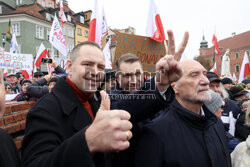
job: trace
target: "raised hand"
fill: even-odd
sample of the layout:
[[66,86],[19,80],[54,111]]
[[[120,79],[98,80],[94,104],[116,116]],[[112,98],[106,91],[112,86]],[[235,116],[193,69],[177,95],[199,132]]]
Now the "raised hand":
[[168,42],[167,50],[166,51],[167,55],[162,58],[157,62],[156,67],[156,85],[157,89],[161,92],[166,90],[170,85],[173,82],[177,81],[182,75],[182,70],[180,66],[178,61],[181,59],[181,56],[185,49],[188,41],[189,36],[189,32],[185,32],[183,39],[177,51],[176,52],[175,46],[175,42],[173,32],[170,30],[167,31],[169,41]]
[[91,153],[98,152],[103,152],[120,151],[128,148],[130,144],[129,141],[132,137],[132,135],[131,131],[132,125],[129,121],[130,117],[129,113],[123,110],[110,110],[110,100],[107,95],[105,91],[101,91],[101,95],[102,99],[101,105],[97,113],[94,121],[86,131],[85,136],[89,149]]

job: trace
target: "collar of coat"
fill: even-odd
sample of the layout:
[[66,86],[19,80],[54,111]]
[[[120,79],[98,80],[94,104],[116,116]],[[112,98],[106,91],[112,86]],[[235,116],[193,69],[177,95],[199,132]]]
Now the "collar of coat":
[[181,106],[181,104],[175,99],[172,103],[170,107],[170,112],[174,112],[189,125],[193,127],[198,129],[202,129],[202,130],[207,128],[212,125],[216,123],[218,119],[216,115],[215,115],[206,108],[205,105],[202,106],[205,116],[199,115]]

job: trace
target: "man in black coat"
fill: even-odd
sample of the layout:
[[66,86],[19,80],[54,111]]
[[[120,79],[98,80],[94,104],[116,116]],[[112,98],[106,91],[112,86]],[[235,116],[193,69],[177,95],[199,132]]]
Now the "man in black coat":
[[136,148],[134,167],[171,167],[175,166],[182,167],[186,166],[199,167],[222,167],[231,166],[230,157],[227,147],[227,143],[224,130],[223,123],[203,105],[204,102],[210,100],[211,97],[209,93],[209,81],[206,76],[206,70],[199,62],[192,60],[186,60],[179,63],[183,69],[183,75],[178,81],[172,84],[175,94],[175,99],[170,106],[165,109],[165,111],[149,124],[145,126],[141,137]]
[[101,92],[102,100],[101,106],[94,100],[93,95],[103,79],[103,74],[105,66],[104,56],[98,44],[88,41],[78,44],[72,51],[70,60],[67,65],[68,73],[68,77],[59,79],[51,92],[40,99],[29,112],[27,116],[25,135],[22,145],[22,164],[26,167],[80,167],[105,167],[105,154],[102,152],[118,151],[123,150],[129,147],[129,140],[132,136],[131,132],[132,124],[128,121],[130,118],[130,114],[123,110],[110,110],[110,103],[109,99],[105,97],[105,92]]
[[[0,128],[0,166],[3,167],[19,167],[21,166],[19,154],[18,154],[16,146],[11,137],[12,136],[9,136],[7,132]],[[5,93],[3,77],[3,73],[1,67],[0,70],[0,118],[1,120],[5,109]]]

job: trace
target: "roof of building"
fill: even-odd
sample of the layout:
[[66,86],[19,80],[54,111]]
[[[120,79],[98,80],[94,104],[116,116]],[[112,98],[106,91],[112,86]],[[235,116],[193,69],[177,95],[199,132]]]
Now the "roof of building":
[[[241,33],[232,37],[226,38],[222,40],[218,41],[219,48],[221,48],[220,51],[220,52],[224,52],[229,48],[231,50],[240,48],[248,46],[250,46],[250,31],[246,31],[248,32]],[[205,55],[213,55],[214,53],[214,46],[210,47],[212,48],[205,49]]]

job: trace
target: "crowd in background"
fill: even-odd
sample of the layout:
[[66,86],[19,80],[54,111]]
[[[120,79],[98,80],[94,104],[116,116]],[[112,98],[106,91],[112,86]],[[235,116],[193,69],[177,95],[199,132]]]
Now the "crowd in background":
[[[207,110],[213,113],[211,117],[215,115],[223,124],[223,133],[226,133],[227,148],[231,154],[232,166],[248,165],[250,161],[249,153],[250,149],[250,109],[249,105],[250,93],[250,79],[246,78],[242,83],[235,83],[229,78],[220,78],[216,73],[204,71],[206,78],[203,78],[204,82],[208,79],[209,87],[209,92],[211,99],[204,102],[206,109],[199,111],[202,116],[207,116]],[[42,72],[34,72],[33,77],[25,80],[21,72],[11,73],[4,77],[4,85],[6,97],[4,101],[33,101],[42,103],[44,101],[39,101],[40,98],[50,93],[59,80],[62,85],[62,80],[65,80],[72,88],[91,117],[96,116],[91,114],[91,109],[93,109],[86,100],[89,101],[92,97],[85,97],[68,79],[68,74],[59,66],[54,61],[51,65],[54,69],[53,73],[44,75]],[[101,103],[101,90],[105,90],[111,97],[111,109],[123,108],[121,107],[125,99],[112,99],[112,95],[122,94],[125,95],[133,94],[140,90],[144,89],[148,91],[146,87],[142,87],[148,82],[153,83],[154,77],[147,80],[143,73],[141,64],[136,56],[132,54],[125,54],[119,58],[116,65],[118,71],[112,70],[105,70],[104,78],[103,79],[98,86],[97,91],[93,92],[96,102]],[[175,83],[169,88],[169,82],[167,89],[161,89],[162,84],[156,85],[158,93],[156,95],[163,100],[172,102],[175,97],[174,94],[176,94],[177,100],[180,93],[181,87],[177,85]],[[151,121],[154,121],[165,116],[159,108],[159,113],[152,112],[150,116],[142,117],[144,118],[134,117],[133,112],[129,112],[131,115],[131,121],[135,127],[134,128],[143,129],[144,125]],[[123,155],[129,154],[134,151],[138,152],[135,139],[144,142],[137,137],[138,132],[145,132],[138,130],[133,130],[133,137],[130,143],[132,149],[135,148],[135,150],[129,150]],[[140,113],[139,107],[145,107],[142,109],[152,110],[156,110],[162,104],[154,104],[154,107],[147,107],[147,102],[139,103],[133,109]],[[116,154],[112,157],[118,157],[113,163],[118,166],[122,166],[121,163],[124,159],[119,159],[124,156],[120,154]],[[28,136],[23,148],[31,152],[32,148],[31,149],[27,143],[28,137],[30,141],[32,130],[27,130]],[[132,136],[130,133],[126,132],[128,141]],[[165,110],[170,108],[167,103],[163,108]],[[140,159],[137,155],[134,155],[135,158],[139,163]],[[199,67],[203,70],[203,66],[198,64]],[[131,105],[137,103],[137,101],[131,103]],[[32,160],[28,160],[24,163],[28,163]],[[226,152],[224,149],[224,156],[226,156]],[[131,166],[126,161],[127,166]],[[194,60],[192,63],[197,64]],[[123,106],[127,107],[127,103]],[[51,147],[52,151],[55,148]],[[29,118],[31,123],[33,121]],[[143,161],[147,162],[145,158]],[[131,161],[131,159],[125,159]],[[134,165],[137,166],[136,162]],[[77,79],[75,81],[77,84]],[[207,117],[202,117],[203,119]],[[40,161],[35,162],[39,163]]]

